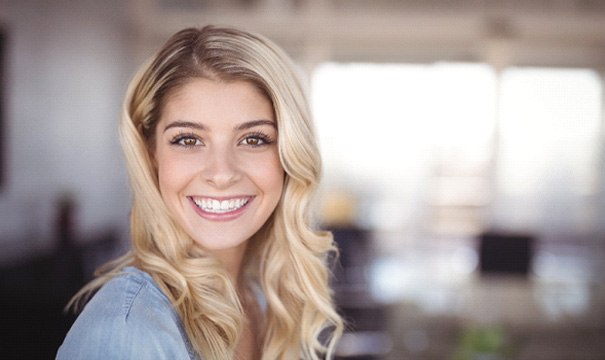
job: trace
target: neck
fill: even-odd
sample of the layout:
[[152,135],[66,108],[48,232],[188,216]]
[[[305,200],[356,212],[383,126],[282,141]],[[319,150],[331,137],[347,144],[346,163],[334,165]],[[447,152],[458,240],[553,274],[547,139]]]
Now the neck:
[[238,289],[243,279],[242,273],[242,269],[243,259],[246,252],[246,247],[244,243],[243,246],[238,247],[230,249],[212,251],[211,254],[222,263],[225,268],[231,277],[232,281]]

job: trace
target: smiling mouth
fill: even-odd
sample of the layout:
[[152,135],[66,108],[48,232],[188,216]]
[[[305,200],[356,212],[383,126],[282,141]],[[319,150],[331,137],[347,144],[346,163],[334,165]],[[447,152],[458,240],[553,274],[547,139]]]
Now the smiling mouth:
[[191,197],[191,199],[198,208],[205,212],[215,214],[223,214],[233,212],[242,208],[247,205],[250,201],[252,197],[230,198],[232,199],[221,200],[209,198]]

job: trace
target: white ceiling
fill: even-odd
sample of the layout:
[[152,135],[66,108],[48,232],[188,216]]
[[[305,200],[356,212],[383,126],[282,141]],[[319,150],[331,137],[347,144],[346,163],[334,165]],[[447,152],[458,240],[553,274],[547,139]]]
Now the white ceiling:
[[131,18],[142,45],[141,54],[147,54],[175,31],[185,26],[198,26],[208,24],[225,24],[260,32],[276,41],[300,61],[309,65],[326,60],[349,61],[387,61],[428,62],[444,60],[461,61],[487,61],[498,67],[511,65],[584,66],[605,70],[605,1],[592,0],[372,0],[173,0],[131,0]]

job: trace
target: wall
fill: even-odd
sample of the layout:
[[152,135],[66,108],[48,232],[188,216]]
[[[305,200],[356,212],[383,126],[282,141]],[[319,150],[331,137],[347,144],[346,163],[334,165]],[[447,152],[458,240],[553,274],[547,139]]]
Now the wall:
[[0,24],[7,33],[5,77],[4,124],[5,130],[4,153],[5,178],[0,191],[0,246],[4,249],[0,256],[0,261],[52,247],[52,232],[55,225],[57,199],[67,192],[77,200],[76,229],[81,235],[81,241],[85,241],[99,231],[109,228],[117,228],[122,233],[126,227],[129,202],[127,182],[117,135],[117,126],[123,93],[133,68],[129,55],[125,5],[119,0],[101,1],[43,1],[1,0],[0,5]]

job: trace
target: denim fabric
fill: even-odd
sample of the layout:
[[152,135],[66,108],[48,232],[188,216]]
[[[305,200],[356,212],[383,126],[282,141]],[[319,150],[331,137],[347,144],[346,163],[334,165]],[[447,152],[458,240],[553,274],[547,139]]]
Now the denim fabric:
[[93,297],[76,320],[58,351],[56,359],[63,360],[85,359],[90,360],[139,359],[199,359],[188,340],[179,318],[168,299],[148,274],[133,267],[127,267],[123,273],[106,283]]

